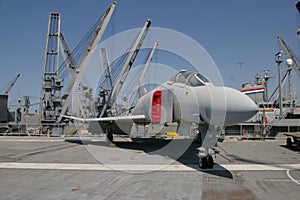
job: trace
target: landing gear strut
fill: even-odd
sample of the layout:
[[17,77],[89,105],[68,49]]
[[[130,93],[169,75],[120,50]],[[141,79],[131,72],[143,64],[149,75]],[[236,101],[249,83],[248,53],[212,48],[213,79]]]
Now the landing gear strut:
[[113,131],[111,125],[109,125],[107,129],[106,138],[107,142],[109,143],[113,143]]
[[108,133],[106,134],[107,142],[109,142],[113,143],[113,134],[112,133]]

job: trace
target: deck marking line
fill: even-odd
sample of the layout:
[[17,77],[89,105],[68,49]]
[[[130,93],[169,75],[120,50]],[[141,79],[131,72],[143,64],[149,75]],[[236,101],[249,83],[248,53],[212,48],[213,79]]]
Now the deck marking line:
[[[63,163],[31,163],[9,162],[0,162],[0,168],[5,169],[32,169],[55,170],[82,170],[86,171],[90,170],[103,171],[122,170],[125,171],[199,171],[199,167],[196,165],[188,166],[180,164],[168,165],[139,164],[85,164]],[[296,170],[300,170],[300,164],[283,164],[273,165],[251,164],[231,164],[225,165],[215,165],[214,169],[202,170],[201,171],[218,171],[222,170],[237,171],[269,171]]]
[[291,180],[295,183],[300,186],[300,182],[294,179],[290,174],[290,170],[287,170],[286,173],[289,179]]

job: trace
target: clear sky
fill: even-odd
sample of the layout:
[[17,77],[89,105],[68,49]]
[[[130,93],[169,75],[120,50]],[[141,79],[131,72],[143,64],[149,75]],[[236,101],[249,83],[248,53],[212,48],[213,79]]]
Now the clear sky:
[[[279,45],[276,38],[279,34],[299,54],[299,37],[295,34],[300,18],[295,6],[296,0],[233,0],[219,1],[189,0],[185,1],[163,0],[119,0],[111,25],[114,34],[134,28],[141,27],[148,18],[152,20],[152,26],[172,29],[186,34],[202,45],[209,53],[219,68],[225,84],[236,88],[240,87],[242,73],[242,82],[252,81],[257,72],[262,75],[263,70],[269,69],[272,76],[278,77],[274,55],[279,51]],[[74,1],[68,0],[61,1],[57,0],[0,0],[0,73],[0,87],[1,91],[20,72],[21,76],[12,90],[10,98],[11,103],[25,94],[37,98],[30,101],[37,102],[40,94],[41,78],[49,12],[60,12],[62,20],[62,31],[71,49],[73,49],[80,40],[101,15],[112,1],[104,0],[78,0]],[[244,66],[241,73],[239,62],[243,62]],[[295,85],[300,83],[294,73]],[[277,79],[272,79],[271,83],[275,83]]]

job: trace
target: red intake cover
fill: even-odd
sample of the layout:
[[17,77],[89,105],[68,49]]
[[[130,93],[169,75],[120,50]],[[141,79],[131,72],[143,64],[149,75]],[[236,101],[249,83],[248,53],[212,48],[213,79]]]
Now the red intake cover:
[[158,90],[153,93],[152,102],[152,118],[153,122],[160,122],[161,116],[161,112],[162,96],[162,91]]

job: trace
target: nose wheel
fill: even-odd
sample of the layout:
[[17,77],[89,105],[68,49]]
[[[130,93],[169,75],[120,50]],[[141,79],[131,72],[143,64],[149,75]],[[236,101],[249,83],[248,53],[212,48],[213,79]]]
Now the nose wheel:
[[199,167],[203,169],[212,169],[214,165],[214,161],[212,156],[210,155],[200,158],[199,159]]

